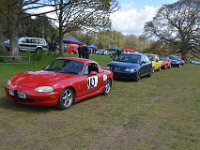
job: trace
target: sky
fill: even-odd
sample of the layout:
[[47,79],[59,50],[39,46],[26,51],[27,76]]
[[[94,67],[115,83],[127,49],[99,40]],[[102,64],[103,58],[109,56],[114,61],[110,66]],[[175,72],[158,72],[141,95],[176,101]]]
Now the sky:
[[136,35],[138,36],[142,34],[144,25],[146,21],[151,21],[152,19],[155,15],[158,9],[164,4],[170,4],[175,2],[178,0],[118,0],[120,6],[120,10],[116,12],[111,15],[112,26],[112,30],[118,31],[123,33],[124,34],[131,34]]

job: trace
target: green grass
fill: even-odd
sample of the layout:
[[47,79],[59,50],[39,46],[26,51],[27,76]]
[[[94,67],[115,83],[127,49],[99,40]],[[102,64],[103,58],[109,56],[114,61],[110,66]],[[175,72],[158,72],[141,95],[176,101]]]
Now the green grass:
[[[68,110],[60,111],[53,107],[30,107],[14,104],[6,100],[4,92],[3,85],[9,77],[19,72],[29,70],[36,70],[42,68],[44,65],[57,56],[51,54],[48,56],[42,56],[42,59],[33,61],[27,65],[0,65],[0,150],[27,149],[67,149],[72,150],[83,149],[100,150],[111,149],[115,150],[150,149],[174,149],[178,150],[189,149],[199,149],[200,145],[200,66],[188,64],[180,68],[174,68],[153,73],[152,78],[143,78],[140,82],[114,81],[112,90],[110,94],[106,96],[101,95],[84,101],[73,106]],[[111,59],[105,56],[92,55],[91,59],[96,60],[100,65],[105,66]],[[73,56],[77,57],[77,55],[66,55]]]

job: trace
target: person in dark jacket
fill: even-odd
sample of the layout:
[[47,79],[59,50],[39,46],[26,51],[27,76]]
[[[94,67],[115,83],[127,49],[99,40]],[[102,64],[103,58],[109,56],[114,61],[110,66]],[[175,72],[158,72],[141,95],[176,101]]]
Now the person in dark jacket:
[[82,57],[86,59],[89,59],[89,50],[85,44],[82,48]]
[[84,57],[83,56],[83,47],[81,43],[78,48],[79,59],[80,58]]

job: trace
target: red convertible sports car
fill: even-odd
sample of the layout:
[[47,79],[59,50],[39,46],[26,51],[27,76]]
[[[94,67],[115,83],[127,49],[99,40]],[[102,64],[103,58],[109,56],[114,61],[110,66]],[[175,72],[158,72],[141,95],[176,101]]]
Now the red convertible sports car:
[[62,57],[55,60],[48,64],[43,70],[37,71],[29,71],[18,74],[14,76],[8,80],[5,86],[5,91],[8,99],[17,103],[28,105],[47,106],[57,106],[61,109],[66,109],[70,107],[73,103],[83,100],[96,95],[103,94],[107,95],[111,90],[113,76],[112,72],[106,69],[102,69],[96,62],[91,60],[79,58],[66,58]]

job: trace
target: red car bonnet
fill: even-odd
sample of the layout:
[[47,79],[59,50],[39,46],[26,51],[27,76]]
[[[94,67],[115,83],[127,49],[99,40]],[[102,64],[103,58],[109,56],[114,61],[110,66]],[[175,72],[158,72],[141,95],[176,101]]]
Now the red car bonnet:
[[52,85],[58,81],[62,80],[63,79],[70,78],[70,79],[76,76],[77,75],[68,74],[58,73],[56,72],[46,71],[40,70],[42,71],[30,71],[21,73],[13,77],[12,82],[14,84],[24,86],[31,87],[35,87],[47,85]]

